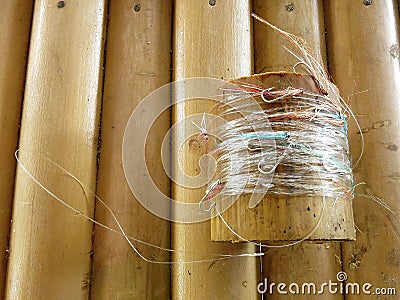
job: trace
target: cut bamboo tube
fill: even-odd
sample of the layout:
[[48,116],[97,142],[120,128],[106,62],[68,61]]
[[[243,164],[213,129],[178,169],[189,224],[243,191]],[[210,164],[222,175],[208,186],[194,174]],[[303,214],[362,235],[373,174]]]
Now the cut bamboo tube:
[[[281,282],[289,284],[295,282],[300,284],[305,282],[319,284],[336,279],[336,275],[341,269],[341,253],[340,244],[335,242],[316,243],[312,242],[304,242],[291,247],[276,249],[269,249],[263,260],[263,270],[262,279],[267,278],[270,283],[277,283]],[[317,0],[297,1],[291,1],[292,6],[286,6],[290,4],[278,0],[270,1],[256,1],[253,4],[255,12],[280,28],[301,37],[308,42],[316,55],[321,55],[324,60],[326,56],[322,5],[322,1]],[[262,23],[254,22],[254,30],[255,68],[256,72],[279,70],[291,71],[293,66],[297,61],[279,45],[286,45],[286,41]],[[319,299],[340,300],[344,297],[338,294],[332,295],[327,292],[319,295],[281,295],[276,292],[271,295],[267,294],[268,299]],[[271,51],[277,53],[270,56]]]
[[[250,75],[252,63],[250,8],[249,1],[245,0],[217,1],[177,0],[175,4],[175,21],[173,71],[174,79],[180,79],[197,76],[206,76],[217,78],[231,79],[241,76]],[[172,299],[225,299],[229,298],[246,299],[257,299],[256,265],[257,261],[254,257],[243,257],[229,260],[215,260],[211,262],[196,264],[185,264],[181,263],[173,266],[172,275]],[[254,247],[241,244],[216,243],[210,241],[210,220],[201,223],[191,224],[172,224],[172,248],[186,252],[174,254],[174,261],[181,262],[202,258],[211,253],[222,254],[255,253]],[[178,156],[181,166],[186,173],[194,176],[198,171],[198,160],[202,154],[206,154],[206,147],[189,142],[181,146]],[[209,111],[210,105],[204,101],[190,101],[177,105],[173,110],[175,123],[190,115]],[[205,188],[191,189],[177,185],[173,185],[173,199],[182,202],[199,202],[205,192]],[[178,167],[178,163],[173,160],[173,169]]]
[[[53,193],[88,216],[93,214],[94,200],[84,187],[95,190],[98,120],[101,89],[103,30],[105,1],[63,1],[50,3],[44,0],[38,0],[35,4],[20,141],[20,161],[36,179]],[[90,259],[92,231],[92,224],[60,204],[40,187],[19,166],[17,170],[10,251],[6,292],[6,299],[87,299],[90,285]],[[53,160],[79,179],[80,183],[45,158]]]
[[[352,202],[348,200],[339,202],[332,198],[326,198],[325,203],[323,197],[307,197],[303,196],[293,197],[288,197],[284,195],[266,195],[260,204],[254,208],[249,208],[249,195],[241,197],[222,215],[235,232],[249,240],[279,241],[300,240],[306,237],[316,240],[354,240],[355,232],[352,211]],[[322,3],[317,1],[297,1],[290,3],[290,11],[287,4],[280,1],[255,2],[255,10],[262,15],[271,16],[271,22],[279,25],[279,20],[285,20],[283,29],[300,36],[304,32],[308,32],[308,38],[313,37],[310,43],[314,47],[315,56],[324,57],[321,50],[325,44],[321,32],[323,32],[322,13]],[[287,41],[267,26],[257,21],[255,25],[255,42],[257,69],[262,70],[273,70],[278,71],[282,69],[291,70],[297,62],[292,58],[290,53],[280,46]],[[240,241],[239,237],[233,234],[220,218],[215,218],[212,223],[212,239],[216,241]],[[273,83],[264,86],[276,87],[282,79],[277,78]],[[308,82],[297,82],[299,87],[308,87]],[[310,237],[309,235],[314,229],[321,218],[320,224]],[[253,78],[245,78],[241,81],[249,81]],[[262,81],[269,77],[262,77]]]
[[[109,8],[109,23],[107,33],[106,66],[102,114],[101,149],[97,191],[99,197],[109,205],[128,234],[158,246],[169,248],[170,234],[169,222],[155,216],[145,209],[133,196],[126,182],[122,165],[121,149],[125,127],[133,110],[146,95],[170,80],[171,13],[172,8],[171,1],[159,0],[150,0],[134,5],[132,1],[111,1]],[[91,293],[92,299],[170,299],[170,266],[144,262],[130,247],[125,239],[118,235],[96,226],[93,250],[93,284]],[[161,167],[160,152],[160,145],[164,136],[170,125],[170,113],[166,112],[154,125],[158,133],[149,136],[148,141],[152,146],[146,148],[146,161],[150,163],[149,168],[154,180],[164,194],[169,195],[169,180]],[[169,252],[147,247],[143,248],[136,244],[147,258],[162,261],[170,261]],[[98,201],[96,207],[96,220],[111,227],[116,228],[111,216]],[[166,98],[159,101],[165,101],[168,107],[170,99]],[[145,158],[136,155],[135,159],[141,160]]]
[[15,0],[0,2],[0,40],[3,44],[0,48],[0,137],[1,144],[0,151],[0,255],[0,298],[3,298],[5,284],[9,234],[13,193],[14,191],[15,165],[16,161],[14,155],[17,146],[20,117],[21,104],[23,95],[23,90],[28,47],[31,23],[33,1]]
[[[400,162],[399,150],[400,140],[400,76],[399,61],[398,12],[394,2],[389,0],[375,1],[327,1],[326,8],[331,72],[343,95],[347,97],[350,105],[362,129],[364,138],[364,153],[359,165],[354,170],[356,183],[366,182],[355,189],[356,196],[354,200],[355,221],[361,232],[357,234],[357,242],[343,245],[343,259],[344,269],[348,274],[348,281],[362,283],[369,282],[375,287],[389,288],[393,287],[397,288],[397,294],[400,287],[400,233],[399,220],[400,204],[399,200],[400,194],[399,174]],[[360,134],[353,121],[349,125],[350,145],[354,163],[360,154],[361,146]],[[373,201],[371,197],[378,197],[391,207],[393,214]],[[365,299],[364,294],[348,295],[345,299]],[[388,296],[384,299],[397,299],[398,296]]]

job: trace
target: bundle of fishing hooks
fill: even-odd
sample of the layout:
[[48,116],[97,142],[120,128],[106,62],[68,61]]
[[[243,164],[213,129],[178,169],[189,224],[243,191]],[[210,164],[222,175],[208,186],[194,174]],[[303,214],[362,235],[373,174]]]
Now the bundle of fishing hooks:
[[[352,188],[353,181],[347,134],[347,115],[342,112],[341,107],[326,95],[316,93],[293,87],[288,87],[282,90],[246,83],[236,82],[238,89],[224,89],[226,102],[218,107],[221,116],[229,120],[215,130],[219,140],[210,152],[215,157],[217,166],[217,183],[209,186],[214,190],[218,189],[221,195],[239,195],[243,193],[254,193],[263,194],[268,193],[298,195],[319,195],[339,199],[352,198]],[[260,104],[261,110],[246,110],[246,101],[247,97],[255,98]],[[242,116],[237,112],[237,108],[247,111],[246,115]],[[212,195],[209,187],[208,195]]]
[[[224,123],[213,130],[214,146],[209,153],[215,158],[217,169],[200,204],[213,198],[217,202],[219,196],[229,196],[245,194],[272,194],[332,197],[337,201],[354,198],[354,186],[347,134],[349,117],[355,118],[347,104],[342,98],[320,60],[316,59],[304,41],[297,37],[281,30],[262,19],[262,21],[280,33],[294,47],[295,51],[286,49],[300,61],[294,67],[294,72],[298,66],[304,67],[306,75],[295,73],[269,73],[255,75],[253,80],[249,82],[248,77],[231,81],[236,87],[221,87],[221,101],[213,107],[213,113],[225,119]],[[293,84],[288,80],[276,87],[263,84],[258,78],[270,75],[286,77],[304,77],[304,81],[312,80],[316,88],[305,88],[298,84]],[[263,199],[262,195],[254,202],[250,201],[250,208],[255,206]],[[258,108],[254,104],[254,100],[259,104]]]

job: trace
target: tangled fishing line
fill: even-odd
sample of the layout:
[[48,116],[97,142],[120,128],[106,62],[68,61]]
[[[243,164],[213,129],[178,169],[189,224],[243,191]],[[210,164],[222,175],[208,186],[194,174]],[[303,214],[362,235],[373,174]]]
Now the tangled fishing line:
[[[266,86],[255,79],[251,82],[240,79],[232,81],[238,88],[222,88],[224,102],[213,107],[222,117],[228,119],[226,123],[214,130],[219,139],[210,152],[217,162],[217,172],[200,203],[216,198],[210,207],[214,207],[218,200],[216,196],[248,194],[281,194],[331,197],[337,201],[354,199],[354,186],[347,134],[347,122],[350,117],[356,118],[339,93],[321,62],[316,59],[304,41],[298,37],[283,31],[253,13],[255,18],[279,32],[296,49],[296,53],[286,48],[286,50],[297,58],[299,62],[294,68],[300,65],[304,67],[315,83],[316,88],[308,90],[301,87],[292,85],[288,82],[279,87]],[[262,111],[251,110],[251,106],[245,100],[254,97],[262,107]],[[263,198],[259,197],[249,203],[251,208],[257,205]],[[238,108],[248,112],[245,116],[237,114]],[[289,72],[288,77],[299,74]],[[284,73],[279,73],[284,78]]]

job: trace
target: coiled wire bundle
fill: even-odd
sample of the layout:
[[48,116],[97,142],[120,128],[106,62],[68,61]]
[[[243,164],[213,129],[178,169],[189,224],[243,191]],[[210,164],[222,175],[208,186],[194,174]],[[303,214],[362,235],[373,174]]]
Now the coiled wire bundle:
[[[347,124],[348,114],[334,93],[324,92],[312,76],[289,73],[266,73],[257,76],[257,80],[238,79],[233,82],[237,87],[220,88],[223,92],[223,100],[214,107],[214,113],[224,118],[226,122],[216,128],[215,134],[219,140],[210,152],[216,159],[217,171],[207,193],[208,200],[216,195],[216,189],[220,195],[239,195],[243,193],[262,194],[268,193],[312,196],[316,195],[329,197],[337,199],[352,198],[353,179],[347,135]],[[263,197],[259,197],[249,205],[253,208]],[[275,81],[276,87],[265,85],[269,81]],[[258,109],[251,103],[255,99],[258,104]]]

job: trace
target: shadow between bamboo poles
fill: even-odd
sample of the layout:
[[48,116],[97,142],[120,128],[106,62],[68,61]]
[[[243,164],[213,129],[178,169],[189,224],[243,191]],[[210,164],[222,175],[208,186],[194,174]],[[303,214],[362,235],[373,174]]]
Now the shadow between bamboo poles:
[[[121,149],[125,127],[133,110],[145,96],[170,81],[171,12],[172,8],[171,1],[159,0],[146,1],[139,4],[127,0],[125,1],[111,1],[109,8],[109,23],[107,33],[106,61],[102,118],[100,161],[97,190],[98,196],[110,206],[128,234],[164,248],[170,248],[170,224],[146,210],[134,197],[126,182],[122,164]],[[144,262],[130,247],[125,239],[119,235],[96,226],[93,251],[93,283],[91,295],[93,299],[170,299],[170,266]],[[146,161],[153,179],[164,194],[169,195],[170,182],[162,167],[160,146],[163,138],[170,125],[170,112],[166,111],[154,125],[155,130],[151,132],[146,149]],[[146,258],[169,262],[170,257],[168,252],[135,244]],[[111,216],[98,201],[96,207],[96,220],[116,228]],[[170,99],[166,98],[159,101],[166,101],[168,107]],[[140,161],[145,157],[135,157]]]
[[[283,282],[289,284],[293,282],[299,283],[310,282],[317,284],[327,281],[336,279],[336,275],[341,269],[341,261],[340,244],[333,242],[328,242],[319,244],[311,242],[304,242],[292,247],[280,249],[271,249],[264,259],[263,278],[267,278],[271,282]],[[314,51],[314,55],[321,55],[325,62],[326,54],[323,17],[322,1],[316,0],[281,2],[283,1],[260,1],[254,0],[253,5],[254,11],[275,25],[306,40]],[[255,72],[278,70],[292,71],[297,61],[279,45],[285,45],[285,41],[278,34],[259,22],[254,22],[254,32]],[[292,295],[293,299],[343,299],[342,295],[330,295],[326,293],[318,296],[308,295]],[[276,293],[268,295],[268,299],[280,299],[286,296]]]
[[[366,182],[357,188],[355,193],[378,197],[388,204],[395,213],[393,214],[368,198],[359,196],[354,199],[354,210],[356,224],[362,233],[358,232],[356,242],[342,245],[344,270],[348,273],[348,281],[362,283],[369,282],[375,287],[396,287],[399,291],[400,271],[399,197],[400,193],[399,177],[400,159],[399,153],[400,137],[400,109],[399,105],[400,87],[398,13],[393,1],[385,0],[381,1],[326,1],[326,10],[331,72],[343,95],[348,97],[350,105],[358,120],[363,132],[365,147],[363,158],[354,171],[356,183]],[[358,157],[361,148],[360,135],[354,123],[349,123],[350,146],[353,157]],[[346,299],[363,299],[368,296],[360,295],[348,295]],[[398,296],[385,296],[385,299],[397,299]]]
[[21,105],[22,101],[28,48],[31,24],[33,1],[16,0],[0,2],[0,40],[3,44],[0,48],[0,137],[1,144],[0,151],[0,256],[0,299],[4,295],[10,226],[12,202],[14,189],[15,169],[16,164],[14,153],[17,147]]
[[[104,15],[105,1],[61,1],[61,3],[40,0],[35,3],[20,139],[20,160],[36,179],[52,192],[86,214],[92,215],[94,206],[93,197],[85,195],[83,188],[73,179],[44,158],[41,154],[59,164],[81,180],[85,186],[95,190],[98,121],[101,91],[101,76]],[[58,203],[32,180],[19,166],[17,170],[10,251],[6,292],[6,299],[87,299],[90,285],[90,255],[92,243],[92,224]]]
[[[175,80],[198,76],[205,76],[216,78],[230,79],[251,74],[252,58],[250,8],[248,0],[217,1],[177,0],[175,3],[173,72]],[[227,260],[221,260],[200,264],[182,264],[174,265],[172,269],[172,299],[229,299],[233,297],[240,299],[257,299],[257,293],[256,286],[258,263],[255,258],[244,257]],[[210,220],[195,224],[181,224],[173,223],[172,228],[172,247],[187,252],[174,255],[173,260],[182,262],[195,259],[203,256],[208,253],[236,254],[242,252],[250,253],[255,252],[254,247],[249,245],[211,242],[210,237]],[[174,152],[178,153],[178,160],[173,162],[173,169],[178,167],[178,161],[185,172],[193,176],[197,173],[198,161],[201,155],[206,153],[206,147],[190,147],[190,143],[186,143],[180,146],[180,152],[176,152],[180,145],[173,144]],[[173,121],[176,122],[183,118],[193,114],[207,112],[210,108],[210,104],[203,101],[191,101],[176,105],[173,109]],[[173,184],[172,194],[174,199],[181,202],[198,202],[204,196],[205,188],[191,189]]]

